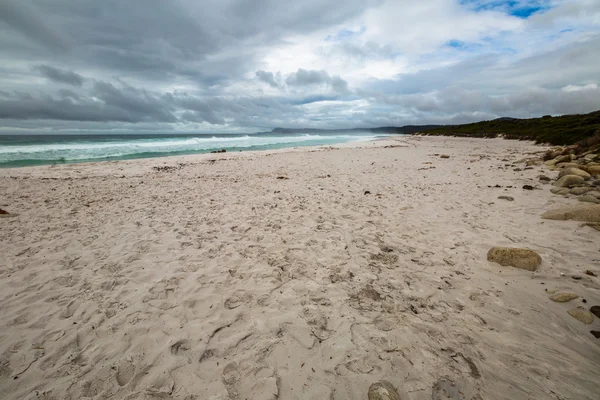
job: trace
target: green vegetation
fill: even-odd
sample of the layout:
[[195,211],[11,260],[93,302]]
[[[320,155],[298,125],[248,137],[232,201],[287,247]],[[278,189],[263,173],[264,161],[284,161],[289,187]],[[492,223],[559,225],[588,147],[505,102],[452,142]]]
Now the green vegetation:
[[568,145],[578,143],[584,146],[592,144],[598,138],[590,139],[595,136],[600,137],[600,110],[591,113],[582,115],[568,115],[556,117],[546,116],[539,118],[525,119],[502,118],[494,120],[462,125],[447,126],[425,131],[421,134],[430,135],[458,136],[473,137],[496,137],[501,135],[508,139],[533,140],[537,143],[546,143],[556,145]]

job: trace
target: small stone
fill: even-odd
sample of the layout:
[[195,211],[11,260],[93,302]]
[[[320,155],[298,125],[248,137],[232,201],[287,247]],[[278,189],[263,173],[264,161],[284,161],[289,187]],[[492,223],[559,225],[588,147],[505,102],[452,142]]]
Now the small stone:
[[538,175],[538,179],[541,181],[546,182],[552,181],[550,180],[552,179],[544,175],[540,175],[539,177]]
[[594,318],[593,314],[587,310],[579,309],[568,310],[569,315],[583,323],[587,324],[591,324],[593,322]]
[[7,215],[10,214],[6,211],[0,208],[0,215]]
[[590,270],[586,270],[585,273],[587,275],[595,277],[597,276],[597,274]]
[[524,185],[523,188],[525,190],[534,190],[534,187],[530,185]]
[[451,156],[443,154],[439,156],[441,157],[439,158],[447,159],[451,158],[449,157]]
[[572,279],[577,280],[581,280],[582,278],[582,277],[578,275],[574,275],[573,274]]
[[514,198],[510,196],[499,196],[498,199],[501,199],[509,201],[514,201]]
[[583,177],[576,175],[565,175],[558,179],[553,185],[559,187],[569,187],[577,185],[579,185],[585,182],[585,180]]
[[579,298],[579,295],[572,293],[559,293],[551,296],[550,298],[552,301],[564,303],[564,302],[568,302],[574,299]]
[[390,382],[384,381],[380,381],[373,384],[369,387],[368,396],[368,400],[401,400],[396,390]]
[[533,250],[517,248],[495,247],[490,249],[487,255],[488,261],[495,262],[503,266],[510,266],[531,271],[535,271],[542,261],[542,260],[539,254]]
[[600,306],[593,306],[590,308],[590,312],[596,316],[596,317],[600,318]]

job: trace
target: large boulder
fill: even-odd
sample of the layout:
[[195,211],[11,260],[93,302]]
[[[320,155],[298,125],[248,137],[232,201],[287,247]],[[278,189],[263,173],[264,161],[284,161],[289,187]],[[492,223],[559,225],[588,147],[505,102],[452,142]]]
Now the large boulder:
[[576,187],[571,189],[570,189],[569,193],[574,195],[578,195],[578,196],[586,193],[595,189],[588,187]]
[[562,178],[563,176],[570,175],[574,175],[584,177],[582,178],[587,179],[591,178],[591,175],[585,171],[579,168],[575,168],[571,167],[570,168],[566,168],[561,171],[558,176],[558,178]]
[[591,165],[593,166],[586,166],[586,169],[589,174],[593,176],[597,176],[600,175],[600,166],[596,165]]
[[580,164],[572,162],[567,162],[563,163],[559,163],[555,165],[556,167],[561,169],[568,168],[579,168],[580,166]]
[[552,185],[559,187],[569,187],[582,184],[586,180],[582,177],[577,175],[565,175],[561,177]]
[[600,222],[600,204],[595,204],[593,205],[588,205],[556,209],[545,212],[542,216],[543,219],[556,220],[571,220],[587,222]]
[[487,255],[487,261],[495,262],[503,266],[510,266],[531,271],[535,271],[542,261],[542,260],[539,254],[533,250],[517,248],[495,247],[490,249]]
[[592,203],[596,203],[596,204],[600,203],[600,200],[596,197],[592,195],[587,194],[580,197],[579,196],[579,201],[584,202]]
[[567,188],[563,188],[555,187],[550,190],[551,192],[551,193],[559,195],[566,195],[570,193],[569,189]]

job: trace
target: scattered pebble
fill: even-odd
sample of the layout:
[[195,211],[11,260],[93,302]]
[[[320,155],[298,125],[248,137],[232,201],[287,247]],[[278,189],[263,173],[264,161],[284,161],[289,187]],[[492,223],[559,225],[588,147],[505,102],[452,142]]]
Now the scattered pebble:
[[534,190],[534,187],[530,185],[524,185],[523,188],[525,190]]
[[501,199],[509,201],[514,201],[514,198],[510,196],[499,196],[498,199]]

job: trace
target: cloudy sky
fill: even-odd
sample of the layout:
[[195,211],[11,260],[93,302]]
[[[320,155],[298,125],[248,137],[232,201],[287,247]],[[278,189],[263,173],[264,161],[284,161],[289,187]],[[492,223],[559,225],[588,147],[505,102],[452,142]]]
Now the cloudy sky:
[[14,132],[47,130],[239,132],[269,130],[276,126],[334,128],[468,122],[505,116],[528,117],[549,114],[584,113],[600,109],[600,0],[301,0],[0,0],[0,130]]

